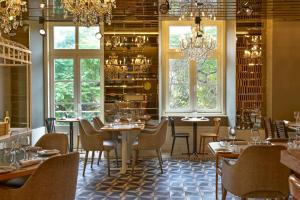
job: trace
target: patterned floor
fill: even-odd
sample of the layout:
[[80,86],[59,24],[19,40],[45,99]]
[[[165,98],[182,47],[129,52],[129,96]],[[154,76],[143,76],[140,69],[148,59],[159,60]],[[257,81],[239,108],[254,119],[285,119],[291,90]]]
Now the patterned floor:
[[[82,176],[82,168],[83,164],[81,161],[79,173],[76,200],[87,200],[102,199],[115,200],[119,199],[124,200],[151,200],[168,200],[166,199],[175,200],[215,200],[215,161],[197,161],[166,159],[163,164],[164,174],[160,174],[159,165],[157,159],[147,159],[149,160],[140,161],[134,174],[128,173],[124,175],[118,174],[118,171],[112,171],[111,177],[107,177],[106,165],[106,161],[103,159],[100,165],[94,164],[93,169],[92,170],[88,164],[85,177]],[[234,197],[230,194],[227,194],[227,199],[233,200],[238,198]]]

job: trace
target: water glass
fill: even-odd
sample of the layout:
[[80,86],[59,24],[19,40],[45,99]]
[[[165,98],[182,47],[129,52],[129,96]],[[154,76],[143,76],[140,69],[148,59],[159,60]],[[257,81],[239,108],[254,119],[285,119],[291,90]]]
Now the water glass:
[[120,113],[117,113],[114,117],[114,123],[118,124],[119,123],[121,118]]
[[229,127],[228,132],[229,139],[232,139],[233,140],[233,144],[234,146],[234,142],[236,138],[236,131],[234,127]]
[[259,130],[255,128],[251,129],[251,138],[255,145],[257,144],[257,143],[260,139],[260,137]]

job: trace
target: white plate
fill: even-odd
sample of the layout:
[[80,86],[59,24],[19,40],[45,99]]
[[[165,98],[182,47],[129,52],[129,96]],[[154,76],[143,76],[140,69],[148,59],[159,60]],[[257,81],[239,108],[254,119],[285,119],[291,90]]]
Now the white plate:
[[45,156],[49,156],[54,155],[60,153],[60,151],[56,149],[51,149],[53,150],[46,150],[38,151],[38,155]]

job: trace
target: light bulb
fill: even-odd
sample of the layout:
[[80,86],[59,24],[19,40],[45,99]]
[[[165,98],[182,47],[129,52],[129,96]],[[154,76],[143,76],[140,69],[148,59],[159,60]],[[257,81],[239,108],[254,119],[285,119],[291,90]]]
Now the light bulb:
[[96,39],[100,40],[103,36],[101,33],[102,32],[97,32],[95,35]]
[[46,34],[46,32],[44,28],[40,28],[39,32],[41,36],[45,36]]

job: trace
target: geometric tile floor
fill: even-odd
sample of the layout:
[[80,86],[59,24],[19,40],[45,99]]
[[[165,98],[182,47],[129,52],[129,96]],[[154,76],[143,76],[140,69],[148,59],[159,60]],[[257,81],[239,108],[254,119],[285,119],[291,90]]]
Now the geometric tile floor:
[[[76,200],[107,200],[169,200],[215,200],[215,162],[211,160],[205,161],[182,160],[168,159],[164,160],[163,166],[164,174],[160,173],[159,165],[157,159],[149,159],[138,162],[137,169],[132,175],[130,170],[124,175],[118,174],[118,171],[111,171],[111,176],[107,177],[106,165],[106,161],[103,159],[99,166],[94,161],[93,169],[90,168],[90,164],[87,165],[85,178],[82,175],[82,171],[83,161],[80,162],[80,168],[78,176],[78,180],[76,196]],[[237,197],[233,197],[229,192],[226,199],[231,200],[240,199]],[[218,197],[221,198],[221,190]],[[112,167],[114,167],[114,163],[112,163]]]

